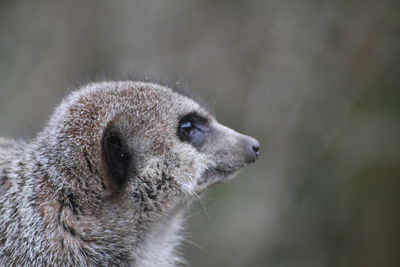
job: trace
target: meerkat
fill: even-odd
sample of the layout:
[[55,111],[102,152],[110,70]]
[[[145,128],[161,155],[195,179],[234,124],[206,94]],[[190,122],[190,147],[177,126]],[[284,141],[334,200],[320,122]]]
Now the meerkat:
[[128,81],[92,83],[74,92],[62,101],[41,132],[32,141],[22,142],[0,138],[0,266],[178,266],[182,260],[176,253],[176,248],[182,239],[180,235],[185,207],[212,185],[231,179],[239,169],[255,161],[259,155],[259,144],[257,140],[219,124],[213,116],[193,100],[166,87],[157,84]]

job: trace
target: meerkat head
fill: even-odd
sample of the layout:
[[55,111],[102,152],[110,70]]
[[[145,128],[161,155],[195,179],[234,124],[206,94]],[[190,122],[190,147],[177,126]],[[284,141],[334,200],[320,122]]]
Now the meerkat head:
[[97,199],[107,199],[111,196],[118,195],[125,201],[129,201],[134,205],[143,202],[181,203],[202,192],[212,185],[229,179],[242,167],[255,161],[259,154],[259,143],[255,139],[238,133],[222,125],[208,112],[193,100],[160,85],[128,81],[91,84],[67,97],[56,110],[43,132],[38,135],[38,142],[42,145],[37,149],[49,170],[50,181],[61,189],[82,198],[95,195]]

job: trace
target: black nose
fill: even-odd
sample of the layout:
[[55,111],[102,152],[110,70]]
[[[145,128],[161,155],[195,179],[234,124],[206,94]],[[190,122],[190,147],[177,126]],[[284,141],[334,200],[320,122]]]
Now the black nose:
[[259,142],[255,139],[250,137],[247,137],[246,139],[248,154],[248,161],[249,163],[254,162],[258,159],[260,152],[260,146]]
[[253,144],[252,148],[254,152],[257,156],[258,157],[259,156],[259,152],[260,146],[258,142],[256,143],[258,144]]

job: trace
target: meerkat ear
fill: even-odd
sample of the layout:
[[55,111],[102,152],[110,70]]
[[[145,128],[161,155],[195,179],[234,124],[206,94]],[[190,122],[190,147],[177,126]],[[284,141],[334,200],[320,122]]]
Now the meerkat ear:
[[102,148],[109,175],[111,178],[112,182],[117,188],[121,188],[130,178],[136,176],[137,170],[135,156],[129,148],[126,141],[122,135],[118,130],[111,128],[107,128],[103,135]]

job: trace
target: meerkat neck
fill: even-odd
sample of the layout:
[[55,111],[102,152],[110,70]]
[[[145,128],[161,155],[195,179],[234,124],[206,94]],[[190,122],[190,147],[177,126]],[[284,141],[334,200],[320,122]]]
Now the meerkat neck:
[[175,266],[179,263],[183,263],[184,261],[177,251],[183,240],[183,236],[181,233],[183,229],[184,219],[184,209],[180,209],[159,221],[151,224],[140,245],[137,252],[137,262],[138,266],[148,267],[157,266],[163,266],[167,267],[171,266]]

